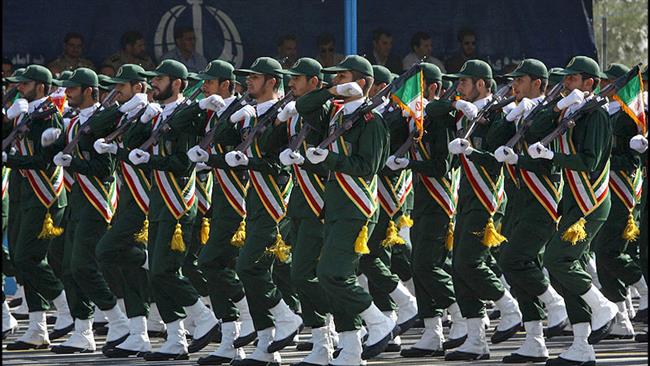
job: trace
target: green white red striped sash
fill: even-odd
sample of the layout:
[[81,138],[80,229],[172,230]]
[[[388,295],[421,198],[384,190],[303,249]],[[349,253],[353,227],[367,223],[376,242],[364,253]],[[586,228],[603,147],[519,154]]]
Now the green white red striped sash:
[[385,176],[379,176],[377,188],[379,202],[381,207],[391,218],[396,214],[397,214],[406,199],[407,195],[412,191],[413,184],[412,183],[412,172],[409,170],[402,170],[395,185],[393,185],[389,178]]
[[[555,222],[559,221],[561,215],[558,211],[558,207],[562,197],[563,181],[561,178],[559,183],[553,183],[548,176],[537,174],[520,168],[519,171],[523,181],[529,190],[537,200],[544,208],[550,216]],[[528,144],[524,143],[523,153],[527,155]],[[551,144],[555,147],[555,140]],[[509,164],[505,164],[504,165],[509,166]]]
[[643,181],[641,169],[642,168],[638,167],[632,177],[624,171],[615,172],[617,171],[610,171],[610,178],[609,185],[612,190],[624,204],[628,210],[633,210],[635,206],[639,203],[641,198]]
[[[26,177],[32,189],[39,200],[46,208],[50,208],[57,199],[64,187],[63,182],[63,168],[58,166],[57,166],[49,177],[46,171],[38,170],[21,169],[20,171],[23,176]],[[24,137],[25,138],[20,139],[16,145],[18,154],[22,156],[33,156],[33,146],[31,141]],[[3,175],[3,194],[4,192],[4,177]]]
[[[585,172],[574,171],[569,169],[564,169],[564,175],[574,197],[585,217],[598,208],[607,197],[609,189],[609,170],[610,162],[608,158],[607,165],[599,172],[595,179],[590,179],[589,175]],[[572,141],[573,129],[569,129],[566,133],[562,135],[559,141],[560,153],[573,155],[577,153]]]
[[[294,172],[295,177],[299,187],[308,204],[316,216],[316,217],[320,217],[324,206],[324,201],[323,196],[325,187],[324,185],[316,174],[310,174],[298,165],[294,164],[292,167]],[[288,127],[288,133],[291,138],[298,133],[298,127],[302,127],[302,119],[299,115],[291,118],[287,125]],[[303,155],[306,150],[306,141],[299,147]]]
[[65,189],[69,192],[71,191],[75,181],[73,176],[70,173],[64,169],[64,183]]
[[[457,207],[458,193],[458,187],[460,179],[460,169],[452,169],[445,177],[437,178],[431,177],[418,173],[418,177],[420,182],[425,188],[429,194],[440,206],[450,218],[454,215]],[[431,159],[429,154],[423,143],[420,140],[417,145],[412,150],[412,154],[417,161],[425,161]]]
[[510,164],[504,163],[503,165],[506,169],[506,170],[512,181],[518,189],[519,187],[520,189],[520,182],[518,177],[516,168],[515,166]]
[[3,166],[2,169],[2,199],[4,200],[8,192],[9,182],[10,173],[11,169],[7,167]]
[[[214,177],[218,180],[220,189],[221,189],[232,208],[243,218],[246,214],[246,205],[245,203],[248,186],[248,181],[244,185],[233,170],[213,169]],[[215,144],[215,150],[221,154],[225,153],[221,145]]]
[[149,178],[141,169],[133,167],[133,166],[122,161],[121,164],[121,169],[124,179],[124,183],[128,188],[142,212],[146,215],[148,215],[150,202],[149,195],[151,188],[151,183]]
[[477,166],[472,162],[463,154],[461,154],[460,158],[463,169],[469,183],[476,196],[490,215],[494,214],[501,203],[504,196],[504,177],[502,168],[500,171],[496,182],[494,182],[485,169],[481,166]]
[[213,185],[213,180],[212,173],[208,172],[205,182],[198,178],[196,181],[196,185],[197,207],[199,211],[203,216],[209,210],[211,206]]

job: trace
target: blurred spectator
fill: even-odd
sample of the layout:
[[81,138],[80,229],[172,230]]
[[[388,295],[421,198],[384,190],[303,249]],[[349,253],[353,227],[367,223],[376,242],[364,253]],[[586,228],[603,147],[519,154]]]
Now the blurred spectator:
[[155,65],[150,57],[146,54],[145,41],[143,35],[137,31],[126,31],[121,38],[121,50],[107,58],[103,63],[111,66],[116,70],[124,64],[136,64],[141,66],[146,70],[151,70],[155,68]]
[[195,51],[196,40],[193,28],[189,27],[180,27],[174,32],[175,43],[176,47],[162,56],[161,61],[165,59],[173,59],[182,62],[187,67],[188,71],[197,72],[204,70],[207,65],[207,60],[203,55]]
[[416,32],[413,36],[410,43],[411,52],[405,56],[402,62],[403,70],[407,70],[413,65],[422,61],[434,64],[439,67],[442,72],[445,73],[445,67],[441,61],[431,55],[432,51],[432,43],[431,36],[424,32]]
[[94,69],[94,64],[89,60],[82,57],[84,42],[83,36],[80,33],[70,32],[64,36],[64,43],[63,54],[50,62],[47,66],[53,74],[57,74],[65,70],[73,70],[80,67],[85,67]]
[[316,58],[323,68],[333,66],[339,63],[344,57],[342,54],[336,53],[335,43],[335,39],[333,35],[329,33],[324,33],[319,35],[317,39],[318,55]]
[[3,58],[2,67],[2,75],[3,79],[5,77],[11,76],[11,75],[13,71],[13,65],[11,61],[7,58]]
[[475,32],[469,29],[463,29],[458,32],[457,39],[460,45],[460,53],[456,54],[445,61],[447,72],[452,73],[458,72],[466,60],[479,58],[476,53],[476,37]]
[[283,68],[290,68],[296,62],[297,58],[297,40],[295,36],[296,35],[288,34],[281,37],[278,42],[277,47],[277,54],[275,58],[280,62]]
[[373,32],[373,50],[367,53],[366,58],[374,65],[379,65],[384,66],[393,72],[398,73],[402,71],[402,65],[398,57],[394,56],[391,52],[393,45],[393,37],[391,33],[383,29],[378,29]]
[[100,74],[112,77],[115,75],[116,71],[116,70],[112,65],[108,64],[104,64],[99,67],[97,75],[98,74]]

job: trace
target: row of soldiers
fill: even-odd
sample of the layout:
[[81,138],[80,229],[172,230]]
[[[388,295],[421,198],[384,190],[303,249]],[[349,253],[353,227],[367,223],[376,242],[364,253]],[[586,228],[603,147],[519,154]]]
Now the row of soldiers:
[[[290,345],[305,326],[312,329],[311,351],[299,365],[359,365],[400,343],[398,336],[422,319],[425,332],[413,346],[400,352],[403,357],[444,356],[446,361],[489,359],[486,304],[492,302],[501,316],[490,342],[502,343],[523,328],[527,336],[519,349],[503,359],[504,363],[544,362],[548,365],[595,365],[594,344],[608,337],[634,337],[628,288],[634,288],[641,298],[636,320],[647,321],[647,241],[636,240],[647,236],[645,203],[642,189],[647,138],[607,85],[628,77],[631,69],[615,63],[604,74],[593,59],[576,55],[565,68],[549,69],[539,60],[527,59],[505,78],[511,81],[497,92],[491,67],[481,60],[468,60],[457,74],[444,75],[434,64],[419,63],[423,101],[410,107],[396,98],[373,105],[409,75],[398,76],[353,54],[334,67],[323,68],[313,59],[301,58],[287,71],[274,59],[261,56],[246,70],[215,59],[199,74],[190,74],[181,63],[164,59],[153,72],[131,64],[123,65],[114,77],[102,80],[109,86],[100,105],[100,78],[84,67],[56,80],[43,66],[32,65],[5,80],[20,93],[5,113],[4,133],[3,148],[3,206],[7,198],[9,217],[2,222],[10,243],[2,267],[22,284],[29,313],[29,329],[6,350],[42,349],[73,331],[66,341],[50,348],[57,354],[96,352],[92,321],[105,317],[107,326],[105,357],[143,357],[147,361],[183,360],[218,338],[219,347],[198,364],[280,365],[280,350]],[[569,331],[574,343],[556,358],[549,358],[545,340]],[[148,337],[151,330],[166,332],[166,341],[154,352]],[[17,325],[3,302],[3,337]],[[548,143],[544,139],[571,116],[572,125]],[[46,312],[53,303],[57,316],[53,331],[48,334]],[[246,93],[236,93],[236,76],[246,76]],[[55,104],[63,90],[67,101],[62,116]],[[605,107],[585,108],[606,97],[613,98]],[[446,339],[442,329],[448,313],[452,320]],[[242,347],[258,340],[254,351],[246,356]],[[188,83],[199,81],[201,86],[188,96]],[[282,92],[285,76],[291,92]],[[415,110],[425,114],[420,126]],[[641,262],[630,248],[641,250]]]

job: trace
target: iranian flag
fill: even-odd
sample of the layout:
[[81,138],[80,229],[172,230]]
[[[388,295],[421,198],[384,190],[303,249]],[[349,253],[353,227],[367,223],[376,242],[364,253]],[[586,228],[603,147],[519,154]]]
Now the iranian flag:
[[58,110],[60,114],[63,114],[65,105],[67,100],[67,98],[65,92],[65,88],[61,87],[60,87],[56,89],[54,93],[50,94],[49,98],[54,105]]
[[629,79],[622,87],[618,88],[617,92],[613,97],[621,106],[621,107],[636,123],[639,131],[645,136],[647,129],[643,93],[643,88],[641,72],[638,65],[631,70]]
[[403,110],[407,112],[414,121],[416,127],[420,133],[420,138],[423,131],[423,107],[424,97],[423,98],[424,85],[423,70],[419,70],[418,72],[409,77],[404,82],[391,96],[392,101],[398,105]]

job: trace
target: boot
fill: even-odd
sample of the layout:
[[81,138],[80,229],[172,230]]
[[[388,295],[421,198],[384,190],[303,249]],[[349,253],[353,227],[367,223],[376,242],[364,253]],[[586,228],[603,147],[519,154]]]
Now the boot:
[[312,336],[313,350],[300,362],[294,366],[321,366],[328,365],[332,361],[333,347],[329,334],[329,330],[327,326],[319,328],[312,328]]
[[143,358],[147,361],[156,361],[179,360],[185,360],[189,359],[188,348],[188,344],[186,338],[186,331],[182,319],[178,319],[174,321],[166,324],[167,328],[167,338],[158,351],[146,353]]
[[146,318],[143,316],[136,316],[138,317],[129,318],[129,337],[123,342],[114,347],[103,352],[106,357],[113,358],[119,358],[128,357],[134,355],[138,357],[142,356],[146,353],[151,352],[151,345],[146,328],[147,322]]
[[96,351],[96,346],[92,329],[92,319],[75,319],[75,327],[74,331],[68,340],[59,345],[51,347],[51,351],[58,354],[89,353]]
[[231,365],[236,366],[254,366],[259,365],[263,366],[267,365],[272,366],[279,366],[281,362],[281,357],[279,352],[270,353],[266,351],[273,340],[274,336],[274,328],[271,327],[257,332],[258,338],[258,343],[252,354],[241,360],[236,360],[232,361]]
[[147,319],[147,329],[148,335],[151,339],[152,337],[165,338],[166,336],[166,325],[162,320],[156,305],[155,303],[151,303],[150,306],[149,315]]
[[282,299],[278,303],[278,304],[269,310],[274,318],[275,333],[273,342],[269,345],[268,352],[271,353],[280,351],[288,345],[293,342],[293,338],[299,333],[303,326],[302,318],[294,313]]
[[615,303],[618,309],[618,313],[616,315],[614,324],[612,326],[610,334],[604,339],[630,339],[634,338],[635,332],[632,324],[628,316],[628,314],[625,301]]
[[58,339],[66,335],[74,329],[74,320],[70,314],[70,312],[66,298],[65,291],[61,291],[61,293],[52,301],[57,311],[57,318],[52,331],[49,335],[50,340]]
[[588,342],[588,338],[591,331],[590,323],[585,323],[572,324],[574,337],[573,342],[569,349],[560,354],[557,358],[547,360],[546,365],[549,366],[562,366],[569,365],[592,366],[596,366],[596,357],[594,349]]
[[257,336],[249,309],[246,297],[245,296],[239,301],[235,303],[235,307],[236,306],[239,312],[239,320],[241,323],[240,333],[239,337],[234,340],[233,344],[236,349],[237,348],[243,347],[249,344],[254,341]]
[[29,326],[25,333],[13,343],[7,345],[7,350],[47,349],[50,343],[47,331],[46,316],[45,311],[29,312]]
[[342,366],[355,365],[360,365],[363,361],[361,356],[362,354],[362,345],[359,331],[345,331],[339,333],[339,346],[341,349],[337,356],[330,363],[330,365]]
[[[401,350],[401,340],[400,336],[396,336],[391,340],[390,340],[384,352],[400,352]],[[382,311],[382,313],[386,316],[390,318],[395,322],[397,322],[398,317],[395,311]]]
[[362,359],[366,360],[376,356],[383,352],[389,342],[399,330],[394,321],[382,314],[380,310],[376,307],[373,302],[369,307],[360,314],[361,317],[365,322],[368,329],[369,336],[362,353]]
[[549,339],[555,336],[559,336],[563,334],[563,330],[569,323],[564,300],[555,290],[550,284],[544,293],[538,296],[539,300],[544,303],[547,313],[547,327],[544,331],[545,336]]
[[630,318],[637,322],[642,322],[647,323],[648,315],[648,288],[645,280],[643,275],[640,280],[632,285],[630,286],[635,289],[636,289],[639,295],[639,304],[638,309],[635,316]]
[[545,362],[548,358],[549,354],[544,341],[542,322],[540,321],[531,321],[523,323],[526,333],[526,337],[523,344],[514,352],[510,355],[503,358],[503,363],[516,363],[539,362]]
[[185,312],[193,318],[196,326],[192,342],[188,348],[189,353],[193,353],[199,351],[209,344],[219,331],[219,324],[213,312],[205,306],[205,305],[199,298],[192,306],[184,307]]
[[129,335],[129,323],[128,319],[122,311],[117,303],[114,307],[104,312],[109,322],[108,325],[108,331],[105,346],[101,348],[103,352],[113,348],[126,340]]
[[401,356],[409,358],[415,358],[435,356],[444,356],[443,343],[444,339],[442,321],[440,317],[435,317],[433,318],[425,318],[424,321],[425,327],[424,332],[419,340],[410,348],[401,351]]
[[501,320],[494,333],[491,338],[492,343],[495,344],[505,341],[514,335],[517,331],[521,329],[522,315],[519,309],[517,302],[507,290],[500,299],[495,302],[501,313]]
[[489,350],[486,337],[484,324],[482,318],[469,318],[467,321],[468,332],[466,341],[455,351],[447,354],[444,359],[447,361],[457,361],[461,360],[468,361],[490,359]]
[[591,329],[593,329],[588,337],[589,344],[595,344],[606,337],[611,332],[611,328],[615,320],[618,309],[616,305],[603,296],[603,295],[593,284],[586,293],[580,296],[587,304],[591,309],[592,314]]
[[5,339],[7,335],[14,332],[18,328],[18,323],[11,313],[9,306],[6,300],[2,304],[2,339]]
[[17,320],[24,320],[29,319],[29,309],[25,297],[24,286],[20,285],[17,285],[17,290],[14,295],[14,299],[21,299],[19,300],[13,300],[10,302],[16,304],[17,308],[14,309],[12,313]]
[[240,328],[240,322],[227,322],[222,324],[221,329],[222,335],[222,339],[218,348],[207,356],[198,359],[198,365],[228,365],[234,360],[239,360],[245,358],[245,353],[243,348],[233,348],[233,341],[239,336]]
[[394,300],[398,307],[397,311],[398,315],[397,324],[400,328],[399,335],[411,328],[416,319],[418,311],[416,299],[402,283],[399,281],[396,287],[390,294],[390,298]]
[[463,318],[459,307],[457,303],[454,303],[447,308],[447,309],[451,317],[452,322],[447,341],[443,343],[443,348],[444,350],[456,348],[463,344],[467,338],[467,319]]
[[587,265],[585,269],[591,277],[592,279],[592,283],[598,290],[602,287],[599,281],[598,274],[597,276],[596,262],[595,258],[593,255],[589,255],[589,259],[587,263]]

